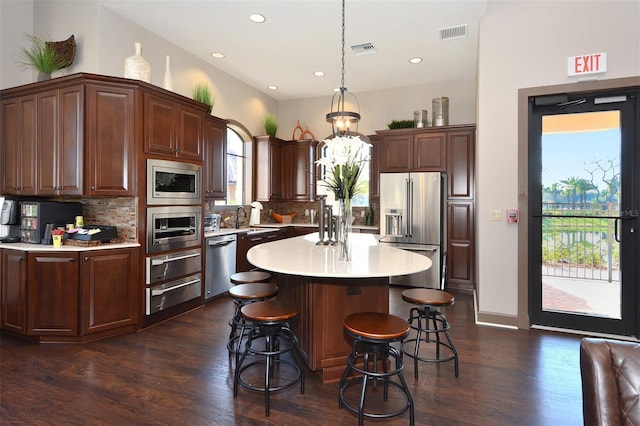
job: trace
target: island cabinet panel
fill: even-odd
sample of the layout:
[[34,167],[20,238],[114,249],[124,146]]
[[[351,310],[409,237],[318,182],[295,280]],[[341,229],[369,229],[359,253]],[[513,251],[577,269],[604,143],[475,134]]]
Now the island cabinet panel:
[[289,237],[287,228],[282,228],[280,229],[276,229],[266,232],[253,233],[242,232],[237,234],[236,263],[236,272],[244,272],[249,271],[255,268],[247,259],[247,253],[251,247],[268,242],[275,241]]
[[3,99],[0,103],[0,125],[1,129],[0,140],[0,159],[2,167],[1,175],[2,181],[2,193],[8,195],[28,195],[35,194],[37,178],[36,153],[36,95],[27,95],[11,99]]
[[33,253],[29,255],[28,266],[27,317],[27,335],[49,336],[53,335],[66,336],[77,336],[79,321],[78,315],[79,299],[78,276],[78,256],[77,252],[57,253]]
[[26,334],[27,326],[27,308],[26,304],[27,292],[27,253],[22,251],[4,249],[0,251],[1,256],[0,265],[0,269],[1,273],[0,278],[1,293],[0,298],[1,302],[0,327],[5,330],[20,334]]
[[171,98],[146,92],[144,96],[144,106],[145,152],[152,154],[203,161],[203,123],[204,115],[202,111],[179,103]]
[[276,274],[276,279],[279,287],[278,298],[294,304],[297,308],[299,315],[293,326],[299,341],[299,349],[309,368],[320,375],[323,383],[337,382],[345,368],[347,358],[351,351],[351,340],[344,335],[343,318],[353,313],[366,311],[389,312],[389,295],[388,278],[339,279],[306,277],[291,275]]
[[136,113],[136,97],[134,89],[92,84],[86,87],[86,150],[87,166],[85,170],[85,195],[124,196],[135,196]]
[[227,195],[227,130],[225,121],[209,116],[204,120],[204,196],[208,199],[226,199]]
[[69,87],[65,87],[38,93],[37,98],[37,163],[38,173],[36,195],[82,195],[83,185],[83,165],[84,85],[76,85]]
[[136,282],[138,257],[135,248],[103,251],[88,251],[82,254],[82,260],[80,264],[82,315],[81,335],[105,331],[120,327],[132,325],[137,322],[138,289]]

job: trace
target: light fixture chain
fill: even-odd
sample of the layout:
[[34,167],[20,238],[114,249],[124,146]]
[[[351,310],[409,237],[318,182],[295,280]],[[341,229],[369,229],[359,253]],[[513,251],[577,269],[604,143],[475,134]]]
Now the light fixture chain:
[[341,82],[341,89],[344,89],[345,84],[344,83],[345,77],[344,79],[345,73],[345,0],[342,0],[342,59]]

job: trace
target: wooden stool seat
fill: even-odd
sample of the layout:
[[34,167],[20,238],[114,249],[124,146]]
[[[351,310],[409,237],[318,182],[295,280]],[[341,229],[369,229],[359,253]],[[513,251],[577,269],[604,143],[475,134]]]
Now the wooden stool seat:
[[281,301],[270,300],[267,301],[245,305],[241,308],[241,313],[244,318],[251,321],[269,323],[287,321],[296,317],[297,313],[296,307],[289,303]]
[[[404,365],[401,352],[390,344],[402,340],[410,333],[410,327],[407,321],[397,316],[376,312],[362,312],[349,315],[342,321],[346,334],[353,338],[352,351],[347,360],[347,365],[341,377],[339,387],[339,408],[345,407],[351,411],[358,414],[358,424],[362,426],[365,417],[378,419],[395,417],[409,411],[410,417],[410,425],[414,426],[414,405],[412,396],[403,376]],[[367,399],[367,389],[371,387],[375,388],[379,380],[384,386],[382,397],[384,402],[377,401],[372,402]],[[393,403],[387,406],[385,402],[389,400],[389,385],[403,393],[406,403],[398,408],[397,398],[392,398]],[[356,386],[361,390],[358,400],[348,393],[348,389]],[[395,359],[395,367],[388,368],[392,365],[389,358]],[[377,371],[381,367],[383,371]],[[370,381],[372,385],[368,386]]]
[[435,307],[448,306],[453,305],[455,301],[455,297],[448,292],[439,290],[423,288],[416,288],[402,291],[402,296],[403,300],[409,303],[421,305],[427,305]]
[[[458,355],[457,350],[450,336],[449,331],[451,327],[443,313],[437,309],[453,305],[456,297],[446,291],[423,288],[406,289],[402,293],[402,300],[417,306],[411,308],[408,321],[410,328],[416,331],[416,337],[405,340],[402,344],[402,352],[414,360],[414,377],[418,380],[418,360],[430,363],[441,363],[453,360],[455,377],[459,375]],[[441,348],[449,354],[441,356]],[[440,339],[440,334],[444,334],[446,341]],[[429,352],[430,348],[436,350]],[[432,334],[436,337],[431,338]]]
[[232,287],[228,290],[229,294],[232,298],[245,300],[248,299],[264,299],[276,296],[278,289],[277,285],[269,283],[248,283],[246,284],[239,284]]
[[344,319],[344,326],[349,332],[362,337],[374,340],[398,340],[406,336],[410,329],[407,321],[396,316],[375,312],[363,312],[350,315]]
[[240,272],[232,274],[230,278],[231,283],[234,284],[257,283],[262,282],[269,282],[272,277],[270,273],[263,271],[248,271],[244,272]]

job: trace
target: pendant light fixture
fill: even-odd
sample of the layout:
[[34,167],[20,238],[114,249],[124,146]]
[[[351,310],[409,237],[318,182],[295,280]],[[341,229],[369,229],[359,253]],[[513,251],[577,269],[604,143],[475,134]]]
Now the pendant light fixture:
[[[354,94],[347,92],[344,82],[345,68],[345,0],[342,0],[342,36],[341,77],[341,85],[338,91],[335,92],[332,98],[331,108],[331,112],[326,115],[327,122],[331,123],[333,136],[340,136],[347,135],[352,131],[357,133],[357,125],[360,120],[359,105],[358,101]],[[355,112],[344,109],[347,107],[355,108]],[[355,123],[355,129],[351,128]]]

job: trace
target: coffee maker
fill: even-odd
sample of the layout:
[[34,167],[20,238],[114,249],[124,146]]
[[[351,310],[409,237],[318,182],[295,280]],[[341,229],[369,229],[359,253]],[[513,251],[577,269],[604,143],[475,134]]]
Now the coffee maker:
[[0,197],[2,208],[0,214],[0,242],[7,243],[20,242],[20,210],[18,201],[9,199],[3,199]]

